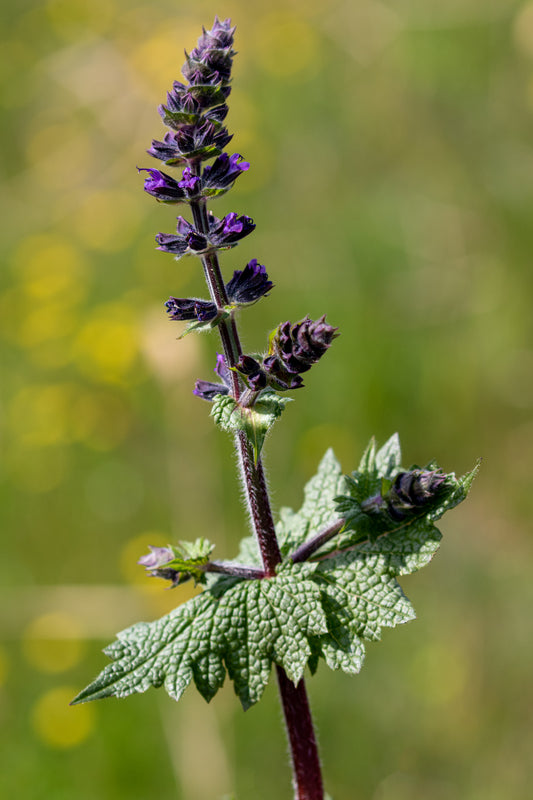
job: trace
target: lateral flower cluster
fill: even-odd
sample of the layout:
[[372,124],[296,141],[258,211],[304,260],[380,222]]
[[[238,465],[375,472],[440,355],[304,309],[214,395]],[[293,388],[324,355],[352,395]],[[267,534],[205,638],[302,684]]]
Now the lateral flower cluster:
[[[207,199],[218,197],[230,189],[241,174],[251,167],[241,154],[224,152],[232,137],[224,124],[227,115],[233,57],[234,28],[229,19],[221,20],[216,17],[211,31],[204,29],[196,47],[186,57],[182,72],[186,82],[175,81],[166,101],[158,109],[163,122],[169,129],[162,140],[153,140],[148,153],[170,167],[178,167],[182,173],[175,177],[160,169],[142,168],[138,171],[145,173],[144,190],[158,201],[167,204],[186,204],[190,206],[193,220],[178,215],[175,233],[157,233],[156,240],[158,249],[171,254],[178,260],[187,255],[196,255],[201,259],[207,276],[210,270],[219,270],[217,253],[235,246],[255,229],[255,224],[250,217],[232,211],[219,219],[206,208]],[[234,396],[237,372],[241,394],[233,398],[247,406],[253,406],[263,391],[285,391],[303,387],[302,374],[321,358],[337,334],[337,329],[329,325],[324,316],[315,321],[307,317],[294,324],[288,321],[279,325],[271,335],[267,353],[261,356],[242,354],[239,349],[217,356],[215,371],[221,382],[197,381],[193,393],[210,402],[219,394]],[[170,320],[190,323],[188,330],[202,330],[233,324],[228,318],[240,307],[251,305],[269,294],[273,286],[265,267],[254,258],[242,269],[235,269],[229,282],[219,278],[216,291],[208,277],[211,299],[171,297],[164,303]]]

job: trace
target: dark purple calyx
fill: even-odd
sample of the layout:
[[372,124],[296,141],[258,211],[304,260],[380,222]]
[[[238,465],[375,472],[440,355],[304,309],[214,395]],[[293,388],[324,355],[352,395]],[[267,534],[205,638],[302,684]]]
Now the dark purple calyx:
[[236,270],[230,280],[226,285],[226,289],[228,297],[231,303],[238,304],[246,304],[255,302],[262,297],[267,295],[274,285],[269,279],[264,265],[259,264],[257,259],[252,259],[243,270]]
[[384,499],[387,504],[387,511],[394,520],[400,521],[431,506],[439,496],[441,491],[444,487],[447,475],[439,470],[429,470],[413,469],[398,473]]
[[230,156],[226,153],[222,153],[210,166],[206,166],[203,171],[201,181],[202,189],[205,196],[222,193],[231,187],[240,174],[249,169],[250,164],[242,160],[242,156],[237,153]]
[[325,322],[325,315],[315,321],[307,317],[293,325],[289,322],[285,322],[279,325],[271,335],[268,355],[263,361],[263,367],[269,378],[269,382],[272,387],[284,390],[299,388],[304,385],[300,375],[310,369],[324,354],[338,334],[336,329]]
[[232,387],[231,374],[227,366],[223,355],[217,354],[216,364],[214,370],[217,375],[221,379],[222,383],[217,383],[200,380],[196,381],[195,387],[192,393],[204,400],[211,401],[219,394],[228,395]]
[[179,298],[171,297],[165,303],[170,319],[177,321],[192,321],[207,322],[216,318],[218,311],[217,306],[211,302],[195,298]]

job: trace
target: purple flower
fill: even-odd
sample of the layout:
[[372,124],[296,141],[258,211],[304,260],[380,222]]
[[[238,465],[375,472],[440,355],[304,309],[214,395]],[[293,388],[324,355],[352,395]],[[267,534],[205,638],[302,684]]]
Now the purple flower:
[[213,244],[217,247],[231,247],[254,230],[255,225],[252,219],[244,215],[239,216],[234,212],[230,212],[221,221],[211,215],[210,220],[210,238]]
[[184,189],[188,189],[194,191],[200,182],[199,177],[193,175],[192,171],[190,167],[185,167],[183,171],[182,180],[178,182],[178,186]]
[[203,171],[202,178],[202,187],[206,189],[220,190],[224,190],[230,187],[241,173],[249,169],[249,163],[241,160],[242,156],[236,153],[230,156],[223,152],[214,162],[211,166],[206,166]]
[[172,581],[172,586],[177,586],[180,582],[180,574],[176,569],[164,566],[173,561],[176,557],[174,551],[169,547],[159,547],[149,546],[150,553],[140,558],[137,563],[145,567],[147,572],[154,577],[158,577]]
[[181,216],[177,218],[177,235],[161,233],[158,233],[155,238],[158,245],[158,249],[162,251],[171,253],[179,258],[184,255],[191,252],[200,253],[205,252],[208,248],[208,241],[206,237],[198,231],[186,220]]
[[231,373],[227,366],[223,355],[217,353],[217,359],[214,371],[224,383],[215,383],[201,380],[197,380],[193,392],[196,396],[208,401],[212,401],[216,395],[220,394],[227,395],[232,388]]
[[165,173],[155,169],[143,168],[138,168],[138,172],[145,171],[149,173],[149,177],[145,178],[144,190],[158,200],[164,202],[182,202],[186,196],[180,183]]
[[234,303],[241,304],[251,303],[256,301],[267,294],[273,287],[273,283],[269,280],[265,267],[258,263],[257,259],[252,259],[243,270],[235,270],[233,276],[230,281],[226,284],[226,288],[229,300]]
[[300,374],[309,370],[324,354],[337,334],[338,329],[326,324],[325,315],[315,321],[307,317],[292,326],[290,322],[281,323],[271,336],[268,356],[263,361],[263,367],[269,377],[269,381],[273,388],[286,389],[300,388],[303,384]]
[[257,360],[250,356],[246,355],[242,355],[234,368],[242,375],[245,376],[245,379],[249,387],[254,391],[259,391],[265,388],[267,384],[267,377],[260,364]]
[[171,297],[165,303],[167,312],[172,320],[181,321],[189,321],[196,320],[202,322],[206,322],[216,318],[218,311],[216,305],[211,302],[194,298],[179,298]]
[[239,217],[233,211],[221,220],[210,214],[209,219],[209,235],[203,234],[181,216],[177,218],[177,235],[161,233],[157,234],[156,239],[159,250],[171,253],[178,257],[191,253],[202,254],[212,249],[233,247],[241,239],[253,231],[256,226],[249,217],[243,216]]

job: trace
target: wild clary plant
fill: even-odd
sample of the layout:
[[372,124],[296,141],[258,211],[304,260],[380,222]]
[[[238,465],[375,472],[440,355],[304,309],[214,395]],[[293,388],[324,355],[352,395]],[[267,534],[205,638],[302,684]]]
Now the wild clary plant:
[[271,334],[265,354],[247,354],[242,351],[237,324],[238,313],[266,296],[274,288],[265,268],[254,258],[225,282],[218,253],[233,247],[256,228],[251,218],[231,211],[219,220],[208,208],[208,202],[227,192],[250,165],[239,154],[224,152],[232,137],[224,126],[230,89],[234,30],[229,20],[215,19],[212,29],[204,32],[181,69],[187,83],[175,82],[159,112],[169,130],[162,141],[153,141],[148,153],[179,172],[175,178],[157,169],[146,169],[144,190],[162,203],[189,205],[192,221],[178,216],[176,232],[157,234],[158,249],[179,258],[191,254],[201,259],[210,299],[171,297],[166,303],[169,319],[188,322],[186,332],[211,330],[219,333],[223,352],[216,357],[217,382],[198,380],[193,393],[211,404],[211,415],[218,426],[233,435],[253,533],[242,541],[236,560],[212,561],[213,544],[204,539],[154,548],[139,560],[149,573],[177,585],[192,578],[204,590],[161,619],[151,623],[139,623],[122,632],[105,651],[112,663],[72,702],[77,703],[112,696],[120,697],[162,686],[177,701],[192,681],[208,702],[223,685],[227,673],[245,710],[260,700],[274,665],[287,728],[294,776],[294,796],[299,800],[321,800],[325,797],[314,730],[304,680],[306,668],[314,675],[320,662],[353,675],[361,670],[367,641],[379,640],[382,629],[412,620],[415,614],[397,579],[429,563],[442,537],[434,523],[466,497],[476,470],[459,479],[441,471],[435,463],[403,469],[397,434],[377,450],[372,439],[355,471],[345,477],[332,450],[327,451],[304,491],[304,503],[298,512],[283,508],[275,525],[261,457],[265,437],[289,400],[286,393],[303,387],[303,375],[324,356],[339,333],[324,318],[282,322]]

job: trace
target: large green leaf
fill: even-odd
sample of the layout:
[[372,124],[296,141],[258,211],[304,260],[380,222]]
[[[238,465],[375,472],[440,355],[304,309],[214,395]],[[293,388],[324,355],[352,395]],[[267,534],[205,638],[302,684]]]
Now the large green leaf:
[[[404,519],[394,519],[384,499],[394,477],[401,472],[399,441],[394,436],[379,451],[371,441],[356,472],[345,481],[332,451],[328,451],[305,489],[304,503],[298,513],[283,508],[277,530],[284,561],[273,578],[247,580],[225,576],[210,577],[205,591],[156,622],[136,624],[122,633],[106,651],[112,661],[92,684],[79,694],[74,703],[110,696],[120,697],[162,685],[177,700],[192,680],[208,702],[222,685],[227,672],[245,709],[259,700],[267,683],[273,662],[283,667],[294,684],[300,680],[307,665],[314,672],[321,657],[332,668],[354,674],[362,668],[366,642],[380,639],[382,627],[391,627],[415,618],[414,610],[396,579],[427,564],[440,544],[441,535],[434,521],[466,497],[476,470],[457,480],[453,474],[444,476],[431,464],[432,475],[439,475],[436,491],[411,513],[408,507]],[[335,521],[341,513],[347,518],[345,528],[312,554],[310,562],[293,563],[289,553]],[[261,564],[256,545],[250,537],[242,541],[240,558],[248,564]]]

